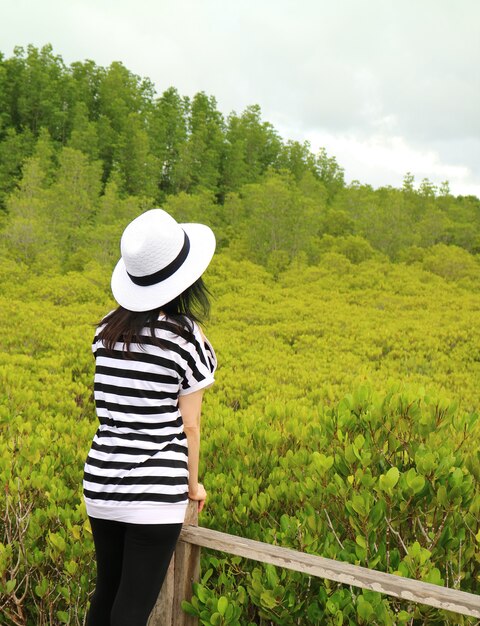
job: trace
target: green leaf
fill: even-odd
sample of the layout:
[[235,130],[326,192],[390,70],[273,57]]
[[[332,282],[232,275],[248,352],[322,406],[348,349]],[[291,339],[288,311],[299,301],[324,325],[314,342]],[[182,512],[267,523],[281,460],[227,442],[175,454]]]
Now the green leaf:
[[357,606],[357,613],[360,618],[368,622],[374,611],[373,607],[369,602],[362,599],[362,596],[359,596]]
[[184,612],[190,615],[194,616],[198,616],[198,613],[191,603],[187,601],[183,600],[181,603],[181,607]]
[[437,491],[437,499],[439,503],[440,504],[445,507],[448,506],[448,499],[446,487],[444,485],[440,485]]
[[430,570],[425,578],[425,581],[430,583],[433,584],[439,585],[443,585],[443,580],[441,576],[440,570],[435,567]]
[[270,586],[270,587],[274,588],[278,583],[278,576],[277,574],[274,566],[268,563],[265,567],[266,574],[267,580]]
[[336,603],[331,599],[326,602],[326,607],[330,614],[335,615],[337,611],[338,608]]
[[239,584],[237,591],[237,599],[240,604],[245,604],[247,600],[247,593],[244,587],[240,585]]
[[212,569],[214,568],[209,568],[202,577],[202,579],[201,579],[203,584],[206,584],[212,575],[214,570]]
[[360,434],[354,439],[354,443],[357,449],[360,450],[361,450],[365,442],[365,439],[363,435],[361,434]]
[[267,607],[265,608],[271,609],[277,606],[277,601],[270,590],[266,590],[261,593],[260,598],[260,599],[262,606]]
[[46,594],[48,587],[48,581],[46,578],[42,578],[40,582],[40,583],[35,586],[35,592],[37,596],[41,598]]
[[402,623],[407,621],[412,618],[412,615],[406,611],[405,610],[401,610],[397,615],[397,619]]
[[66,547],[66,543],[64,539],[60,534],[56,533],[49,532],[48,536],[51,543],[51,544],[61,552],[65,551]]
[[283,532],[287,532],[289,528],[289,519],[287,515],[283,514],[282,514],[280,518],[280,527]]
[[360,495],[359,494],[355,494],[352,498],[352,506],[353,508],[359,515],[364,516],[366,515],[366,510],[364,498]]
[[419,493],[423,490],[425,483],[425,478],[417,473],[414,468],[410,468],[410,470],[406,473],[405,478],[408,486],[415,494]]
[[418,558],[420,556],[421,548],[419,542],[415,541],[408,549],[408,554],[414,558]]
[[308,605],[307,610],[307,615],[311,623],[312,622],[318,622],[318,621],[322,616],[322,612],[319,606],[318,602],[315,601]]
[[374,505],[370,511],[369,516],[369,521],[375,528],[379,523],[384,517],[385,511],[385,503],[381,500]]
[[397,483],[398,482],[400,473],[397,467],[391,467],[385,475],[385,477],[384,477],[387,488],[392,489],[394,488]]
[[463,482],[464,476],[462,470],[458,467],[452,471],[450,478],[450,481],[453,486],[459,486]]
[[221,596],[218,600],[217,605],[217,609],[219,613],[223,616],[224,616],[228,606],[228,600],[225,596]]
[[197,586],[196,584],[195,592],[200,601],[204,604],[208,601],[209,594],[206,588],[199,584]]
[[210,624],[213,626],[219,626],[221,625],[223,621],[223,616],[218,612],[214,612],[210,617]]
[[426,482],[424,477],[422,476],[418,476],[411,482],[410,486],[414,493],[414,494],[418,494],[419,493],[424,489],[425,483]]

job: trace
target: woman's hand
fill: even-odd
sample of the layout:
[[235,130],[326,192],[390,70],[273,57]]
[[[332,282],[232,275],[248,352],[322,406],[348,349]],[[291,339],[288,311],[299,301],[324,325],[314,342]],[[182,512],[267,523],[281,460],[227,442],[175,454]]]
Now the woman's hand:
[[198,501],[198,513],[200,513],[204,506],[207,495],[206,491],[202,484],[198,483],[197,489],[194,491],[189,490],[188,496],[190,500]]

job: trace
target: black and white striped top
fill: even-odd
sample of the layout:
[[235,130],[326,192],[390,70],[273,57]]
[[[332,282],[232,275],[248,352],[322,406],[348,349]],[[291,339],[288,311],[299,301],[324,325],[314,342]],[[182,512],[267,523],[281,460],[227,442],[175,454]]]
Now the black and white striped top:
[[85,464],[83,486],[88,516],[134,523],[166,523],[183,522],[188,498],[187,441],[178,402],[178,397],[212,385],[216,366],[216,356],[210,343],[202,337],[199,327],[194,323],[194,342],[188,342],[165,328],[165,317],[160,316],[155,333],[168,344],[167,350],[151,345],[150,330],[144,329],[142,336],[143,345],[131,344],[131,354],[126,357],[122,343],[117,343],[113,353],[107,351],[96,335],[92,347],[96,362],[94,385],[94,394],[97,414],[100,424],[94,438]]

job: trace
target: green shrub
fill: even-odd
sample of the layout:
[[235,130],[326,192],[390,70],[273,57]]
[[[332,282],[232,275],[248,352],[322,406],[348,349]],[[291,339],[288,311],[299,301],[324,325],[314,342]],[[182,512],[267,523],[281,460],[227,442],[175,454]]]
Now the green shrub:
[[[207,281],[216,297],[208,332],[220,361],[216,386],[205,397],[201,474],[210,496],[200,524],[230,533],[477,593],[479,581],[479,422],[478,418],[479,330],[475,323],[480,296],[419,268],[369,260],[355,265],[341,255],[329,252],[332,269],[296,265],[274,278],[264,268],[218,255],[208,272]],[[82,624],[94,578],[93,547],[80,492],[83,465],[96,425],[91,386],[94,364],[90,349],[95,324],[113,304],[108,291],[109,273],[92,263],[81,273],[39,277],[2,262],[0,381],[0,510],[0,613],[4,624]],[[196,613],[205,624],[443,624],[470,623],[468,619],[250,561],[202,551],[202,580],[186,610]],[[337,256],[348,264],[348,274],[334,270]]]

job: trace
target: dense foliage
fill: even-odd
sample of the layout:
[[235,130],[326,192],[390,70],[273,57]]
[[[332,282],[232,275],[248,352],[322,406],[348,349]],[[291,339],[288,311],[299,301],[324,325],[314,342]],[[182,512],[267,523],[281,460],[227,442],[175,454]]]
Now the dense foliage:
[[[181,97],[173,87],[158,97],[150,81],[134,75],[118,61],[103,69],[90,60],[67,65],[47,46],[39,48],[17,48],[11,58],[0,57],[0,206],[9,217],[8,252],[13,258],[44,269],[47,256],[50,266],[60,270],[79,269],[84,255],[71,253],[85,248],[104,260],[103,241],[116,241],[115,222],[127,219],[142,209],[162,203],[181,219],[204,219],[215,228],[221,247],[232,246],[239,255],[280,270],[301,253],[311,263],[317,263],[321,250],[339,247],[353,262],[381,254],[395,260],[423,260],[424,250],[434,245],[454,245],[447,264],[455,275],[469,273],[472,259],[461,250],[476,254],[480,251],[480,201],[472,196],[452,197],[446,182],[438,189],[425,178],[416,190],[412,174],[406,174],[402,190],[388,187],[375,190],[356,181],[346,186],[341,166],[323,150],[314,155],[307,144],[282,140],[270,123],[262,121],[260,108],[254,104],[240,114],[221,115],[213,97],[198,92],[193,98]],[[55,254],[41,254],[46,247]]]
[[[210,498],[200,523],[224,531],[476,593],[480,585],[479,401],[480,351],[480,203],[476,197],[452,197],[446,184],[438,191],[426,180],[415,191],[411,174],[406,176],[402,190],[345,183],[341,167],[323,151],[314,156],[307,145],[283,141],[255,106],[224,119],[213,98],[199,93],[191,101],[171,89],[158,98],[150,82],[132,74],[118,62],[104,69],[89,61],[68,66],[48,48],[17,49],[12,58],[0,59],[0,482],[0,623],[11,625],[82,624],[93,583],[93,546],[81,494],[82,466],[97,424],[92,399],[93,360],[89,349],[95,323],[112,307],[108,278],[118,255],[118,239],[125,225],[142,210],[160,203],[180,220],[206,222],[215,229],[220,249],[206,275],[215,298],[208,332],[220,361],[216,386],[206,394],[203,422],[202,473]],[[204,550],[202,557],[202,580],[186,610],[200,616],[201,624],[467,624],[466,618]]]
[[[478,593],[480,531],[478,385],[480,371],[479,328],[472,323],[480,307],[479,291],[455,285],[418,268],[367,261],[355,266],[337,253],[314,268],[293,268],[275,280],[258,266],[219,255],[206,277],[217,298],[208,332],[221,360],[215,389],[206,395],[202,472],[211,498],[200,523],[217,529]],[[93,362],[89,348],[95,322],[111,305],[107,273],[99,266],[61,276],[32,276],[26,267],[3,265],[0,314],[3,332],[0,368],[2,401],[1,477],[8,489],[0,496],[3,534],[0,558],[2,577],[2,610],[8,624],[81,623],[93,577],[91,540],[80,489],[83,462],[96,426],[91,389]],[[463,623],[434,611],[293,574],[204,551],[202,581],[193,604],[209,618],[227,603],[225,623],[347,623],[377,623]]]

